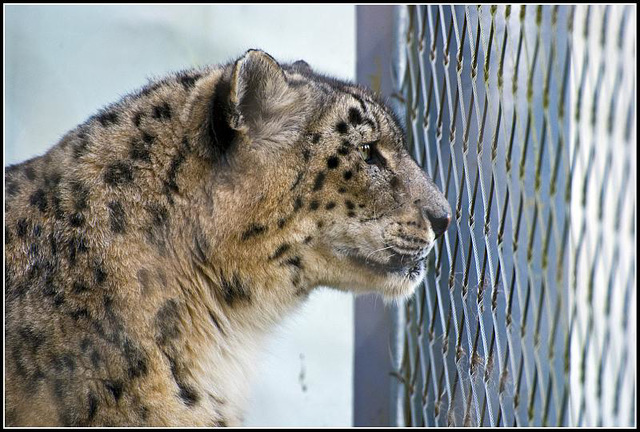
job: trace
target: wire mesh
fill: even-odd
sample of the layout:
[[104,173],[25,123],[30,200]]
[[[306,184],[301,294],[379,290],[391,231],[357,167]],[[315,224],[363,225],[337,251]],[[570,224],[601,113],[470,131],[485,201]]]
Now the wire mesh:
[[635,6],[404,6],[398,15],[398,60],[395,65],[396,99],[404,109],[409,149],[449,199],[454,215],[450,228],[437,245],[429,275],[414,297],[400,311],[397,330],[401,342],[394,352],[398,426],[468,426],[635,425],[636,304],[635,231],[636,138],[635,119]]

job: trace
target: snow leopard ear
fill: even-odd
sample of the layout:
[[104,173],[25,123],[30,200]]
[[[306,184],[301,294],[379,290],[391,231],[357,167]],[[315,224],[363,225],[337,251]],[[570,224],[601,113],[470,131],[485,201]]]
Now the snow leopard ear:
[[232,114],[230,121],[230,126],[237,131],[247,133],[253,138],[259,138],[276,130],[283,119],[283,111],[290,107],[292,97],[289,93],[289,87],[283,70],[277,62],[268,54],[259,50],[248,50],[235,64],[232,72],[230,86],[230,102]]

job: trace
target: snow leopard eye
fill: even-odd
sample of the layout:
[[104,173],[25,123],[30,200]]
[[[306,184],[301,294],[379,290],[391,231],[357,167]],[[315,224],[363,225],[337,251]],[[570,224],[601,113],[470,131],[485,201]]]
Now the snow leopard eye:
[[384,166],[383,160],[376,148],[377,141],[362,144],[358,147],[358,151],[363,160],[368,164],[372,165],[375,164],[380,166]]
[[367,143],[368,144],[363,144],[359,146],[358,150],[360,155],[363,159],[363,160],[367,161],[370,159],[371,155],[371,145]]

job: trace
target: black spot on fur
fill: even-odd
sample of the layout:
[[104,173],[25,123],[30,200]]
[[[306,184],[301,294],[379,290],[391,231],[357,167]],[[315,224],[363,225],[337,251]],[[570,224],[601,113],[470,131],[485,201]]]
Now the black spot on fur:
[[187,385],[182,382],[177,382],[180,390],[179,396],[188,407],[192,407],[196,405],[199,400],[199,396],[195,389]]
[[336,155],[329,157],[327,160],[327,165],[329,169],[334,169],[338,167],[339,165],[339,159]]
[[53,303],[55,307],[57,307],[61,306],[64,302],[65,298],[63,293],[56,293],[53,297]]
[[317,133],[312,135],[312,142],[315,144],[317,144],[319,141],[321,137],[321,135]]
[[144,141],[139,138],[133,138],[130,146],[129,157],[134,160],[140,160],[146,162],[151,162],[149,145]]
[[85,219],[84,215],[81,213],[74,213],[69,217],[69,221],[72,226],[75,227],[80,227],[84,225]]
[[62,178],[61,174],[58,171],[54,171],[47,174],[44,177],[44,186],[46,190],[51,190],[57,187],[59,184]]
[[106,322],[112,324],[117,323],[113,328],[117,341],[121,337],[120,333],[122,328],[120,323],[118,322],[118,318],[114,309],[114,301],[113,297],[109,294],[103,294],[103,300],[102,304],[104,309],[106,318]]
[[147,146],[149,146],[154,143],[155,139],[155,137],[145,132],[142,133],[142,138],[144,142]]
[[272,260],[276,259],[280,257],[284,254],[290,249],[290,245],[285,243],[279,246],[270,258]]
[[133,124],[137,127],[139,127],[141,123],[142,115],[142,113],[141,112],[137,112],[134,116],[132,120]]
[[155,322],[158,329],[156,340],[159,346],[167,346],[169,343],[180,335],[180,320],[179,307],[177,303],[173,298],[165,302],[156,315]]
[[355,207],[354,203],[349,200],[347,200],[346,199],[345,204],[348,210],[353,210]]
[[363,123],[369,125],[372,130],[378,130],[378,128],[374,122],[368,118],[364,118],[363,121]]
[[[23,339],[23,331],[34,331],[26,328],[21,328],[18,332],[19,336],[11,341],[7,341],[7,348],[9,351],[9,343],[13,347],[11,355],[17,373],[29,396],[34,394],[41,381],[45,377],[40,368],[32,359],[37,354],[38,348],[31,345],[32,341]],[[7,352],[7,365],[9,360],[9,356]]]
[[112,124],[117,124],[118,120],[118,115],[116,112],[110,111],[109,111],[99,114],[96,118],[104,128]]
[[354,217],[356,215],[355,212],[351,211],[349,211],[347,215],[349,216],[347,217]]
[[144,352],[135,344],[126,337],[122,345],[124,357],[128,365],[127,375],[131,379],[146,375],[148,371],[147,358]]
[[278,221],[278,228],[281,229],[284,227],[287,221],[288,220],[284,218],[280,218]]
[[180,191],[176,182],[177,178],[177,172],[179,168],[184,162],[186,158],[182,151],[179,151],[174,157],[171,162],[171,164],[167,174],[167,178],[164,183],[165,191],[166,195],[170,191],[176,193]]
[[118,380],[107,380],[105,381],[104,382],[105,388],[112,394],[116,402],[120,400],[121,397],[123,392],[124,386],[122,382]]
[[336,203],[332,201],[328,203],[327,203],[325,207],[326,210],[330,210],[334,208],[336,205]]
[[309,206],[310,210],[314,211],[317,210],[320,204],[319,203],[317,200],[313,200],[310,204]]
[[353,92],[347,90],[345,91],[353,97],[353,98],[357,100],[360,106],[365,113],[367,112],[367,108],[365,103],[363,99],[357,94]]
[[109,294],[103,294],[103,304],[105,315],[107,318],[107,322],[114,323],[118,319],[115,312],[114,307],[114,302],[113,297]]
[[159,248],[160,252],[164,253],[166,238],[166,231],[168,227],[169,217],[169,213],[167,209],[164,205],[154,203],[146,207],[146,209],[151,218],[151,224],[147,227],[146,232],[147,240],[152,244]]
[[351,149],[351,145],[348,141],[344,141],[340,148],[338,149],[338,153],[343,156],[348,155]]
[[99,367],[101,362],[102,362],[102,358],[97,350],[93,350],[90,355],[90,359],[92,364],[94,367],[94,368],[98,368]]
[[290,188],[290,190],[293,190],[298,186],[304,175],[304,171],[300,171],[297,175],[297,176],[294,182]]
[[89,193],[90,193],[89,189],[81,181],[75,180],[70,182],[71,189],[74,200],[74,207],[78,212],[84,210],[88,208]]
[[341,134],[346,134],[348,131],[348,126],[346,122],[342,121],[338,123],[337,123],[335,127],[336,131]]
[[39,189],[33,193],[30,197],[30,204],[37,207],[41,213],[46,212],[48,204],[45,191],[43,189]]
[[342,194],[346,193],[346,188],[342,187],[341,186],[338,190],[339,193]]
[[76,321],[80,320],[80,318],[90,318],[90,315],[88,309],[84,308],[79,308],[81,309],[76,309],[70,312],[69,315]]
[[357,108],[350,108],[349,111],[349,122],[353,125],[355,126],[361,124],[363,121],[362,116],[360,112]]
[[72,150],[73,158],[77,159],[81,157],[87,153],[88,148],[89,144],[89,140],[85,131],[83,130],[78,132],[77,137],[73,145]]
[[31,166],[26,166],[24,171],[27,178],[27,179],[32,180],[33,180],[36,178],[36,174],[34,168]]
[[42,291],[44,295],[48,297],[52,297],[59,293],[59,292],[58,288],[54,282],[53,277],[50,275],[46,278],[44,286]]
[[54,368],[58,373],[69,372],[73,372],[76,367],[76,362],[71,354],[67,353],[64,353],[60,355],[54,355],[52,361]]
[[113,186],[117,186],[130,183],[133,179],[133,171],[130,162],[126,161],[117,161],[107,166],[107,167],[104,173],[104,181],[109,185]]
[[155,119],[162,120],[167,120],[171,118],[171,108],[167,102],[164,102],[160,105],[154,106],[152,115]]
[[289,259],[285,262],[285,264],[290,265],[300,270],[304,269],[303,268],[300,257],[296,256]]
[[179,397],[182,399],[183,403],[189,407],[192,407],[196,405],[200,398],[199,394],[196,391],[193,387],[184,382],[184,378],[182,377],[181,368],[175,360],[167,355],[167,357],[170,363],[171,372],[179,390]]
[[86,239],[81,236],[76,237],[72,237],[67,243],[68,250],[69,254],[69,261],[70,265],[75,265],[77,259],[78,253],[85,253],[88,251],[88,247],[86,243]]
[[178,82],[187,90],[194,88],[196,81],[202,76],[199,74],[191,75],[184,73],[180,73],[178,77]]
[[139,408],[138,413],[141,419],[143,424],[147,423],[149,414],[149,408],[143,405],[142,404]]
[[348,170],[349,171],[345,171],[343,175],[344,180],[347,181],[351,179],[353,175],[352,171]]
[[87,284],[82,281],[77,281],[73,283],[73,288],[74,292],[78,293],[82,293],[88,291],[89,287],[88,288]]
[[268,229],[264,226],[259,224],[252,224],[242,235],[242,240],[245,241],[251,238],[259,235],[265,232]]
[[62,202],[59,188],[56,187],[54,191],[53,190],[52,202],[54,217],[59,220],[65,219],[64,218],[64,211],[62,207]]
[[81,342],[80,344],[80,348],[83,354],[86,354],[89,348],[91,348],[93,345],[92,341],[87,337],[84,337]]
[[307,236],[304,240],[303,242],[306,244],[310,243],[312,241],[313,237],[311,236]]
[[181,151],[185,152],[186,153],[191,151],[192,150],[191,145],[188,138],[185,136],[183,136],[181,146]]
[[94,420],[93,419],[98,409],[99,403],[97,398],[93,392],[90,392],[89,395],[88,406],[89,404],[88,411],[88,421]]
[[305,162],[308,162],[311,156],[311,153],[309,149],[307,148],[303,148],[302,152],[303,158]]
[[314,182],[313,191],[318,191],[322,189],[324,185],[325,178],[326,176],[324,172],[319,172],[316,177]]
[[108,203],[108,207],[110,223],[111,230],[115,233],[120,234],[125,232],[126,225],[126,221],[124,209],[122,205],[119,201],[112,201]]
[[296,287],[295,295],[297,296],[301,296],[305,294],[308,294],[308,292],[304,286],[300,286],[300,276],[297,272],[293,277],[292,279],[292,283],[294,287]]
[[17,225],[17,235],[22,238],[26,236],[28,225],[28,221],[24,218],[22,218],[18,220]]
[[234,275],[231,281],[225,278],[222,278],[221,283],[222,292],[224,300],[229,306],[233,306],[235,304],[239,302],[250,302],[251,298],[251,294],[249,288],[241,281],[237,275]]
[[301,198],[302,197],[297,197],[294,203],[293,211],[296,212],[303,206],[303,202]]
[[41,331],[28,327],[21,327],[18,332],[22,341],[32,354],[36,354],[46,339],[45,335]]
[[97,284],[101,284],[106,280],[107,276],[107,274],[103,266],[99,263],[95,263],[94,266],[94,277],[95,281]]

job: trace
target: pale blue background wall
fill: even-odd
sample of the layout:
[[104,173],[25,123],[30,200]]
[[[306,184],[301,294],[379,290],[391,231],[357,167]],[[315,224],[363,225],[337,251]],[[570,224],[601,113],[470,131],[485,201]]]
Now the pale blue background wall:
[[[225,62],[235,58],[249,48],[262,48],[281,61],[304,59],[316,69],[342,78],[353,79],[355,75],[355,10],[353,6],[330,5],[324,6],[11,6],[5,7],[5,166],[43,153],[66,132],[102,106],[143,85],[149,77],[196,65]],[[351,295],[325,290],[313,294],[309,302],[300,312],[286,320],[267,344],[264,358],[256,366],[258,372],[246,421],[247,426],[347,426],[352,424],[353,328],[353,301]]]

